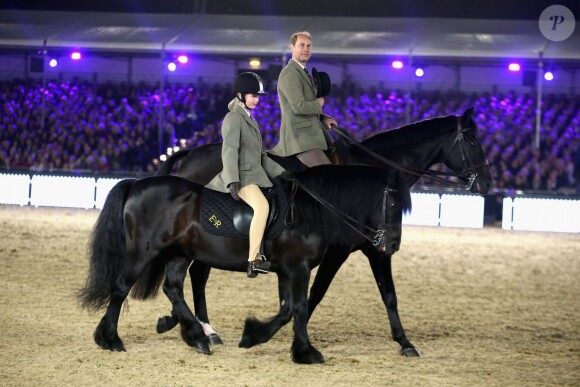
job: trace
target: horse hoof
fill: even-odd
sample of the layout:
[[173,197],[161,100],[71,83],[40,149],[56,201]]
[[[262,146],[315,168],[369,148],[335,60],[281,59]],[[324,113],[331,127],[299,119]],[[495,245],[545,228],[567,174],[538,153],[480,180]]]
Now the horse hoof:
[[293,361],[298,364],[324,364],[325,360],[323,356],[321,354],[320,357],[293,357]]
[[402,356],[409,357],[420,357],[420,355],[418,351],[414,348],[404,348],[406,349],[401,349],[400,353]]
[[253,345],[250,340],[248,336],[244,335],[242,336],[241,337],[238,346],[241,348],[251,348]]
[[321,352],[320,352],[313,347],[307,351],[292,351],[292,357],[294,362],[298,364],[321,364],[325,363],[325,359]]
[[173,316],[165,316],[160,318],[159,317],[158,322],[156,328],[157,333],[160,334],[164,333],[172,329],[177,325],[178,321],[177,319],[172,317]]
[[196,340],[192,345],[192,346],[197,352],[202,353],[208,355],[212,354],[212,351],[209,344],[206,340]]
[[101,348],[105,350],[109,350],[115,352],[126,352],[122,340],[117,336],[112,338],[108,337],[103,333],[104,329],[100,324],[94,334],[94,340],[97,345]]
[[263,323],[252,317],[246,319],[243,332],[239,342],[239,347],[244,348],[250,348],[263,343],[267,342],[272,336],[279,328],[273,328],[271,323]]
[[218,334],[214,333],[208,337],[211,345],[222,345],[224,344],[221,338]]
[[109,351],[116,352],[126,352],[126,350],[124,346],[122,341],[117,341],[102,343],[98,343],[101,348],[111,350]]

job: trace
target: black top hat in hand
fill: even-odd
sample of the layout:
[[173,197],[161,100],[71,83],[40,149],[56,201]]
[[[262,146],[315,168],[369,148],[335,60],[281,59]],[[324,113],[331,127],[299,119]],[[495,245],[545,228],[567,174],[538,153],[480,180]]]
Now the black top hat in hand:
[[331,90],[331,82],[328,73],[324,72],[318,72],[316,68],[313,66],[312,71],[313,80],[317,90],[317,98],[326,96],[330,94]]

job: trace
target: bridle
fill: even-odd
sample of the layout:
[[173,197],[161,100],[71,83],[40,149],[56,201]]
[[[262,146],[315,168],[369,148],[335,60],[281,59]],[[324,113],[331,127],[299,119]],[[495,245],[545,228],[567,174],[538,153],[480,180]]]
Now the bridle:
[[[386,186],[383,193],[382,206],[383,223],[380,224],[378,230],[361,223],[319,196],[319,195],[294,178],[291,179],[293,183],[289,203],[286,210],[290,212],[290,221],[286,221],[286,213],[285,216],[285,226],[291,226],[294,222],[294,207],[295,209],[294,198],[299,187],[334,215],[344,222],[344,223],[369,242],[380,251],[386,251],[386,240],[385,236],[389,235],[388,225],[400,225],[396,224],[387,223],[387,210],[389,198],[388,197],[390,192],[399,192]],[[370,235],[367,235],[358,228],[366,230]]]
[[[455,139],[450,149],[445,155],[443,162],[445,163],[449,158],[455,146],[459,146],[463,168],[460,172],[445,172],[432,170],[428,169],[423,171],[403,166],[401,164],[386,158],[376,153],[353,138],[341,128],[335,125],[332,125],[333,130],[340,136],[356,147],[362,150],[367,154],[385,164],[393,167],[405,173],[419,177],[426,177],[436,181],[462,188],[466,190],[470,190],[478,175],[477,169],[488,164],[487,160],[479,164],[474,164],[469,154],[466,150],[466,142],[464,133],[473,129],[470,127],[462,128],[461,116],[456,116],[457,120],[457,127]],[[439,176],[457,177],[466,180],[466,183],[455,182]]]
[[467,145],[464,133],[472,130],[472,127],[463,128],[462,125],[460,116],[456,116],[457,122],[457,128],[455,140],[443,159],[443,163],[446,163],[455,146],[459,146],[463,168],[458,172],[446,172],[430,170],[424,171],[425,176],[432,177],[437,175],[442,176],[454,176],[464,179],[468,182],[464,185],[449,180],[443,179],[446,183],[455,185],[459,187],[463,187],[466,190],[470,190],[478,175],[477,170],[481,167],[489,164],[487,160],[479,164],[474,164],[474,163],[470,155],[466,150]]

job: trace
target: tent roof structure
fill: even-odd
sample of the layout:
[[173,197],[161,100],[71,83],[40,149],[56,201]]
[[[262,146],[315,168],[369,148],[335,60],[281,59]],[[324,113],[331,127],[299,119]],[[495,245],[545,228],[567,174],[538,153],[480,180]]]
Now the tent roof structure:
[[462,60],[510,59],[529,60],[537,59],[542,52],[545,59],[580,64],[580,28],[576,28],[571,37],[559,42],[549,40],[542,35],[537,20],[521,20],[438,18],[334,17],[328,16],[277,16],[210,14],[99,13],[95,12],[1,10],[0,15],[0,50],[22,50],[47,48],[51,50],[79,49],[110,52],[157,53],[163,51],[180,51],[211,55],[236,56],[278,56],[288,53],[289,36],[294,32],[306,30],[312,33],[316,55],[350,59],[392,56],[409,56],[435,59]]

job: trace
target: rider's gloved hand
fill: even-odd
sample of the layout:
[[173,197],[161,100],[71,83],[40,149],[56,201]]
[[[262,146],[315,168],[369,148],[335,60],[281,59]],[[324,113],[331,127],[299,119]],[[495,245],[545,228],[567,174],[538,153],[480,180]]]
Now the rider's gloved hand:
[[231,195],[235,200],[240,200],[238,193],[240,190],[241,186],[240,182],[233,182],[228,185],[228,188]]
[[332,116],[327,115],[323,113],[323,114],[320,115],[320,118],[322,122],[328,129],[332,129],[333,126],[338,126],[337,122],[335,120]]

